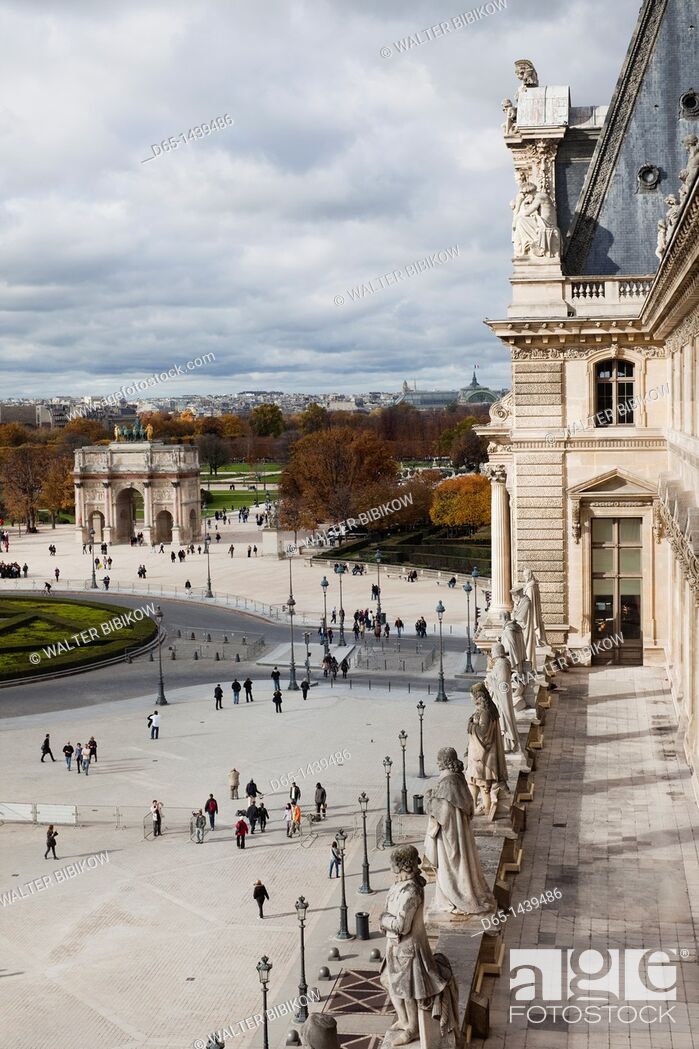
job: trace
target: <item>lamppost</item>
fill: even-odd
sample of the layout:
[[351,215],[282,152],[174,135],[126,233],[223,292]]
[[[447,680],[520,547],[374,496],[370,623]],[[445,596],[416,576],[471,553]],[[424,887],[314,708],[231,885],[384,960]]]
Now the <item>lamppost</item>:
[[374,558],[377,565],[377,616],[380,624],[381,622],[381,606],[380,591],[381,593],[380,580],[381,554],[379,547],[377,546]]
[[267,1008],[267,999],[269,976],[271,970],[273,966],[269,961],[268,956],[264,955],[258,963],[256,967],[261,985],[262,985],[263,1005],[262,1015],[263,1017],[263,1043],[264,1049],[269,1049],[268,1023]]
[[324,575],[320,584],[323,590],[323,602],[324,606],[323,621],[324,649],[324,654],[329,655],[330,653],[327,630],[327,591],[329,584],[327,579]]
[[165,696],[162,665],[162,638],[161,627],[163,619],[163,613],[160,606],[158,605],[155,612],[155,618],[157,622],[158,632],[159,675],[159,684],[158,695],[156,701],[156,705],[169,705]]
[[443,650],[442,621],[445,609],[441,599],[436,607],[436,612],[438,616],[439,626],[439,639],[440,661],[438,684],[438,692],[436,698],[436,702],[448,702],[448,697],[445,691],[444,682],[443,659]]
[[474,590],[474,634],[478,616],[477,609],[477,582],[480,576],[480,573],[476,565],[474,566],[471,573]]
[[466,673],[473,673],[473,668],[471,654],[471,648],[470,609],[470,596],[473,590],[472,585],[468,582],[464,584],[463,589],[466,594],[467,600],[467,652]]
[[292,569],[292,554],[289,554],[289,583],[290,595],[287,604],[289,609],[290,625],[291,654],[290,661],[290,673],[289,682],[287,690],[294,691],[299,689],[296,677],[296,672],[294,652],[294,636],[293,619],[295,612],[295,607],[296,603],[293,594]]
[[385,829],[383,847],[388,848],[393,847],[394,843],[392,837],[392,825],[390,799],[390,780],[392,764],[392,759],[387,755],[383,761],[383,766],[386,774],[387,794],[387,808],[385,822]]
[[305,661],[306,675],[306,681],[310,687],[310,633],[305,631],[304,635],[304,639],[306,647],[306,657]]
[[426,708],[424,703],[421,699],[417,704],[417,708],[419,720],[420,742],[419,765],[419,769],[418,778],[426,778],[424,763],[423,738],[423,721],[424,713]]
[[336,938],[343,940],[350,939],[351,935],[348,928],[348,909],[346,897],[345,878],[345,857],[346,835],[342,828],[336,832],[335,837],[341,857],[341,894],[340,917],[340,928]]
[[340,607],[339,611],[340,623],[340,630],[339,634],[338,647],[346,647],[346,642],[344,632],[344,616],[342,590],[342,579],[347,567],[342,563],[338,563],[335,567],[334,571],[339,577],[340,599]]
[[97,589],[98,585],[96,579],[95,568],[94,545],[95,531],[92,527],[89,532],[91,551],[92,576],[91,583],[91,589]]
[[401,800],[401,805],[400,812],[404,814],[408,814],[408,803],[406,777],[406,749],[408,734],[404,729],[399,733],[398,737],[402,752],[402,777]]
[[359,893],[365,894],[369,894],[373,893],[370,882],[367,837],[367,828],[366,824],[369,799],[364,791],[358,796],[358,801],[361,811],[363,826],[363,845],[364,855],[362,867],[362,884],[358,890]]
[[296,1023],[304,1023],[308,1018],[309,1014],[307,1004],[307,998],[308,988],[306,980],[305,967],[305,924],[306,916],[309,905],[302,895],[296,901],[295,906],[300,927],[300,969],[299,996],[300,1000],[299,1005],[299,1009],[294,1018]]
[[207,588],[204,597],[212,599],[214,597],[211,586],[210,559],[210,536],[207,532],[204,539],[204,547],[207,559]]

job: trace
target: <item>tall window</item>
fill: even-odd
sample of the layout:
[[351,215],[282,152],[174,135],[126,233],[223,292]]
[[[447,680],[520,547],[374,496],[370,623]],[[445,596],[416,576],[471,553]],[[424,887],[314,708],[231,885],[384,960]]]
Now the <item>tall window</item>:
[[595,426],[600,427],[615,425],[634,425],[633,399],[634,395],[634,364],[624,360],[607,360],[597,364],[595,371],[595,389],[596,403]]

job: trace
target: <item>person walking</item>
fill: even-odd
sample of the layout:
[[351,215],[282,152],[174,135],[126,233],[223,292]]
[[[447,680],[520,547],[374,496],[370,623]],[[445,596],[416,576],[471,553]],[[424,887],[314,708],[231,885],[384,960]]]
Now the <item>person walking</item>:
[[147,722],[150,729],[150,736],[151,740],[159,738],[160,716],[159,712],[157,710],[148,716]]
[[284,814],[284,819],[286,826],[286,835],[288,839],[293,836],[293,815],[291,803],[286,803]]
[[215,818],[218,812],[218,805],[216,800],[211,793],[204,806],[204,810],[208,815],[211,830],[215,830]]
[[264,902],[270,898],[266,888],[261,881],[257,880],[254,885],[253,897],[257,903],[259,912],[259,919],[263,919],[264,915],[263,910]]
[[340,866],[342,859],[342,855],[337,844],[337,840],[333,840],[331,847],[331,856],[329,870],[329,878],[332,878],[334,869],[336,878],[340,878]]
[[74,749],[69,741],[63,746],[63,752],[65,759],[66,765],[69,772],[71,771],[71,765]]
[[250,833],[254,834],[256,825],[258,818],[258,808],[256,802],[252,800],[246,811],[247,820],[250,825]]
[[97,762],[97,743],[94,737],[95,736],[91,736],[88,742],[88,746],[90,761]]
[[88,745],[82,750],[82,768],[84,775],[88,776],[91,762],[91,753],[89,749]]
[[301,683],[301,688],[303,699],[306,702],[309,689],[309,682],[304,678]]
[[47,754],[51,757],[52,762],[55,761],[51,750],[50,741],[50,737],[49,733],[47,733],[41,747],[41,763],[43,763],[45,758]]
[[74,756],[76,765],[77,773],[80,774],[82,769],[82,752],[83,748],[81,743],[77,741]]
[[219,682],[214,690],[215,702],[215,710],[223,710],[222,702],[223,696],[223,691]]
[[281,691],[278,687],[273,694],[273,701],[275,708],[275,712],[280,713],[282,712],[282,704],[283,696]]
[[246,820],[242,817],[240,817],[235,826],[236,844],[238,848],[243,849],[245,848],[245,839],[248,832],[248,826]]
[[300,806],[297,801],[296,803],[292,804],[292,820],[293,822],[292,829],[293,834],[301,832],[301,813]]
[[245,692],[246,698],[246,702],[254,702],[252,690],[253,683],[249,676],[244,681],[243,685]]
[[290,801],[294,804],[299,801],[301,796],[301,792],[300,788],[293,779],[292,782],[289,793]]
[[193,813],[196,832],[196,843],[203,844],[206,824],[206,818],[203,813],[202,808]]
[[233,693],[233,701],[234,705],[238,705],[241,689],[241,685],[236,676],[231,686]]
[[279,690],[280,686],[280,671],[276,665],[271,673],[271,677],[274,683],[275,690]]
[[258,809],[257,818],[260,825],[261,834],[265,832],[266,824],[269,818],[269,814],[262,800],[258,805]]
[[349,664],[347,658],[345,657],[340,664],[340,669],[342,673],[343,679],[346,679],[349,668]]
[[154,799],[150,808],[153,825],[153,834],[154,838],[162,835],[162,803],[155,799]]
[[231,799],[238,799],[238,794],[240,778],[240,773],[234,766],[229,772],[229,783],[231,795]]
[[248,804],[255,801],[258,794],[258,788],[253,778],[249,782],[246,787],[246,796],[248,800]]
[[60,574],[60,570],[57,566],[54,571],[56,582],[58,582]]
[[57,859],[56,852],[56,841],[58,834],[58,832],[54,830],[54,825],[50,824],[47,830],[45,858],[46,860],[50,851],[52,854],[55,861]]
[[326,819],[327,801],[327,797],[326,790],[319,781],[316,785],[315,794],[316,814],[318,818]]

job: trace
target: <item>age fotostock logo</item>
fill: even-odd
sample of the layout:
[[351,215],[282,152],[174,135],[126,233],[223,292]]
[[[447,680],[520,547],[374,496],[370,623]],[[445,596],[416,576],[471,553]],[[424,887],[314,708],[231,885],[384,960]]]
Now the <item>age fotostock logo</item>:
[[670,1020],[673,1024],[672,1009],[659,1004],[641,1004],[637,1006],[629,1003],[658,1003],[676,1001],[678,951],[671,949],[575,949],[536,948],[510,950],[510,982],[511,1002],[537,1004],[510,1004],[510,1023],[521,1017],[530,1025],[552,1020],[566,1024],[611,1022],[615,1020],[626,1025],[637,1022],[648,1024]]

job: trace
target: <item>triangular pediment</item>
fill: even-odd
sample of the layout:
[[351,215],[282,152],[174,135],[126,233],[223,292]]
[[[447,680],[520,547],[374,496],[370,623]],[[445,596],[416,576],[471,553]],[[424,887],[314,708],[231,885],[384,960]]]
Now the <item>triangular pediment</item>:
[[613,470],[571,488],[568,493],[570,497],[576,500],[591,498],[598,498],[607,496],[611,499],[620,498],[657,497],[657,486],[625,472],[617,470]]

